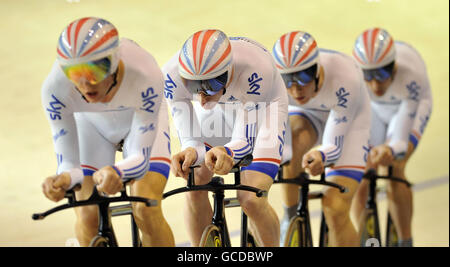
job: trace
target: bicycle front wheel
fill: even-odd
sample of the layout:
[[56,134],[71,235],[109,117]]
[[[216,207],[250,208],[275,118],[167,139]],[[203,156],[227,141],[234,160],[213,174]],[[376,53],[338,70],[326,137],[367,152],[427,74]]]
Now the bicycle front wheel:
[[398,242],[399,240],[397,231],[395,226],[392,220],[392,218],[389,212],[388,213],[387,227],[386,240],[386,247],[396,247],[398,246]]
[[99,236],[94,237],[91,241],[89,245],[89,247],[110,247],[110,245],[108,239],[102,236],[101,236],[97,235]]
[[217,226],[213,225],[209,225],[204,231],[202,235],[201,240],[199,246],[202,247],[222,247],[224,246],[222,240],[220,230]]
[[256,240],[251,232],[249,231],[247,235],[247,247],[259,247],[259,245],[256,241]]
[[377,216],[375,211],[371,210],[366,210],[363,212],[365,212],[364,216],[360,224],[361,237],[360,241],[362,247],[367,246],[377,246],[377,247],[381,245],[379,225],[378,222],[378,216]]
[[312,240],[308,237],[310,236],[307,231],[307,227],[306,222],[303,218],[297,216],[293,218],[292,218],[287,232],[286,235],[284,246],[287,247],[312,247]]

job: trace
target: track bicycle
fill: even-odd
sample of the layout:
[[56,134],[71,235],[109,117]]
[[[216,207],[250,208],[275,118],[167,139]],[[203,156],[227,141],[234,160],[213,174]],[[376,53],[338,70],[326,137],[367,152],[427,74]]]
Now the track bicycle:
[[[369,192],[365,210],[360,220],[359,226],[361,239],[360,237],[361,246],[381,246],[381,234],[376,199],[377,191],[377,179],[384,179],[405,184],[407,186],[411,188],[412,184],[405,180],[392,175],[393,167],[389,165],[388,170],[388,175],[377,175],[376,170],[370,169],[364,174],[363,179],[369,180]],[[385,246],[390,247],[396,246],[399,240],[397,230],[393,222],[392,217],[388,210],[386,233]]]
[[[256,193],[257,197],[267,196],[267,191],[253,187],[242,185],[240,182],[240,176],[241,168],[249,165],[253,158],[251,154],[245,157],[235,164],[229,173],[234,173],[235,184],[225,184],[223,177],[218,176],[214,176],[208,184],[202,185],[195,185],[194,173],[194,169],[201,166],[192,166],[191,165],[186,187],[178,188],[163,194],[163,198],[166,198],[175,194],[193,191],[208,191],[213,192],[213,215],[211,224],[206,227],[203,232],[199,246],[202,247],[231,247],[231,242],[225,215],[225,207],[235,207],[240,206],[237,199],[233,198],[229,199],[225,199],[225,190],[242,190]],[[255,247],[254,237],[248,232],[247,225],[247,217],[243,211],[242,213],[241,226],[241,246],[246,247],[250,245]]]
[[[322,192],[309,192],[309,186],[314,184],[328,186],[336,188],[342,193],[348,192],[346,188],[340,185],[325,180],[325,172],[322,173],[320,180],[314,180],[309,178],[309,174],[302,172],[297,177],[290,179],[283,179],[283,166],[290,163],[288,161],[280,166],[279,172],[274,182],[275,183],[295,184],[299,186],[299,201],[297,209],[297,214],[291,218],[284,242],[284,247],[313,247],[313,242],[309,210],[308,205],[308,201],[314,199],[320,199],[324,196]],[[321,218],[319,245],[320,247],[324,247],[328,245],[328,229],[323,212],[322,211]]]

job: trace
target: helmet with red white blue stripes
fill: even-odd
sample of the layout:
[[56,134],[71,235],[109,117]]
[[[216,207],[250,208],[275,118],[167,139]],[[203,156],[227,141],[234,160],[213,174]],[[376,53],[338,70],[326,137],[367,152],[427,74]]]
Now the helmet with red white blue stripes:
[[181,77],[190,80],[206,80],[215,78],[230,70],[232,66],[232,60],[231,45],[229,39],[221,30],[209,29],[196,32],[185,41],[179,54],[179,62],[178,67]]
[[117,30],[113,24],[103,19],[95,17],[84,17],[76,20],[70,23],[62,32],[59,38],[57,48],[57,57],[61,66],[71,65],[89,62],[107,57],[111,57],[111,66],[109,69],[110,73],[114,73],[119,63],[118,55],[119,39]]
[[272,52],[274,58],[279,72],[283,74],[297,72],[304,70],[318,63],[319,55],[319,49],[315,40],[310,34],[300,31],[292,31],[281,36],[274,44]]
[[394,41],[390,34],[386,30],[379,28],[372,28],[365,31],[359,35],[355,42],[353,49],[353,55],[356,60],[362,69],[376,69],[387,65],[391,63],[395,60],[395,48]]

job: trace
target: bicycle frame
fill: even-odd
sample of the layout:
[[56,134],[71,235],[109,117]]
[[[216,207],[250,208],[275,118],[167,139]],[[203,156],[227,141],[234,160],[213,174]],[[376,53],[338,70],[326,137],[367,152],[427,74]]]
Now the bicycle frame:
[[[403,183],[407,186],[411,188],[412,184],[405,180],[397,177],[392,176],[393,168],[392,166],[389,166],[387,176],[377,175],[376,170],[372,169],[369,170],[364,174],[363,179],[369,180],[369,191],[368,198],[366,204],[366,217],[364,220],[368,221],[369,216],[373,216],[373,223],[374,231],[373,235],[378,241],[381,245],[381,234],[379,222],[379,218],[377,205],[376,201],[377,187],[377,179],[383,179]],[[388,225],[386,233],[386,246],[388,246],[389,240],[389,230],[390,232],[389,223],[390,215],[388,211]],[[361,235],[361,246],[365,246],[367,240],[363,240],[363,238]]]

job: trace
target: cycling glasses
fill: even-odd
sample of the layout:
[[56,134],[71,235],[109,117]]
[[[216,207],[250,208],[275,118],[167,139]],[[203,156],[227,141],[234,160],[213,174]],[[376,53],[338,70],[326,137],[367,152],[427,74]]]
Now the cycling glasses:
[[393,72],[394,62],[391,63],[381,68],[380,68],[368,70],[363,70],[364,75],[364,79],[367,81],[371,81],[371,80],[375,79],[380,82],[384,82],[385,81],[392,76]]
[[191,80],[185,79],[185,83],[186,87],[191,93],[196,94],[201,93],[205,94],[209,96],[212,96],[216,94],[222,89],[225,87],[228,77],[228,72],[225,72],[225,73],[215,78],[206,80]]
[[283,79],[286,86],[286,88],[291,88],[295,82],[301,86],[304,86],[312,81],[316,78],[317,70],[317,64],[314,64],[314,65],[304,70],[297,72],[286,74],[281,74]]
[[111,57],[106,57],[101,59],[84,63],[76,64],[72,65],[62,66],[63,71],[69,80],[76,84],[80,84],[83,79],[87,80],[89,83],[94,85],[99,83],[105,79],[110,73],[111,67]]

